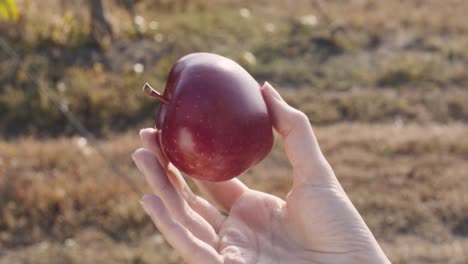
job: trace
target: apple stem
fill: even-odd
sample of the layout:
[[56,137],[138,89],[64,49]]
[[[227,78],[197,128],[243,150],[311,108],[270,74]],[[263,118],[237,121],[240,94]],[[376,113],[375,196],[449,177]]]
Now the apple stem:
[[143,87],[143,90],[146,95],[153,97],[159,100],[163,103],[165,104],[169,104],[169,100],[163,96],[152,87],[151,86],[147,81]]

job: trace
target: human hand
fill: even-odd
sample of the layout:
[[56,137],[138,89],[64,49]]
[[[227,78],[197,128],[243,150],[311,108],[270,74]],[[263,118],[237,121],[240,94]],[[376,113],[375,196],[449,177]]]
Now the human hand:
[[171,245],[178,251],[187,263],[328,263],[390,263],[361,217],[347,196],[322,153],[306,115],[288,105],[270,84],[266,83],[261,89],[273,122],[273,126],[282,138],[287,156],[293,168],[293,186],[285,201],[269,194],[250,189],[237,179],[217,183],[194,180],[196,185],[205,196],[215,203],[217,207],[192,192],[179,172],[164,156],[156,139],[159,131],[152,129],[144,129],[140,133],[144,148],[137,150],[132,156],[138,168],[145,176],[154,194],[144,196],[141,200],[142,205],[160,231]]

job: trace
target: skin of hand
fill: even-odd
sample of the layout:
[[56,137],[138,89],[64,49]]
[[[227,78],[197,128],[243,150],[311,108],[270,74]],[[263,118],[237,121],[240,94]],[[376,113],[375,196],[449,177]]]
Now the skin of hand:
[[193,180],[208,201],[192,192],[179,172],[164,156],[156,139],[159,131],[154,129],[144,129],[140,132],[143,148],[137,150],[132,156],[139,170],[143,173],[153,192],[142,197],[141,203],[147,213],[160,231],[188,264],[249,263],[390,263],[370,231],[341,186],[321,151],[308,119],[305,114],[289,106],[270,84],[266,83],[261,89],[274,127],[282,139],[287,156],[293,168],[293,185],[285,201],[269,194],[250,189],[237,179],[217,183]]

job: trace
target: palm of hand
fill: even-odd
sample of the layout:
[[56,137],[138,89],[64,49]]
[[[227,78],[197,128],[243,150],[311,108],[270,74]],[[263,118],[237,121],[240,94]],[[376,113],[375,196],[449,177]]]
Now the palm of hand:
[[[263,91],[275,128],[283,138],[286,152],[294,171],[294,181],[293,186],[285,201],[277,197],[249,189],[236,178],[222,183],[195,181],[201,192],[217,204],[217,208],[202,198],[192,193],[185,181],[176,169],[172,167],[162,153],[156,140],[158,131],[149,128],[140,132],[144,148],[136,151],[133,155],[134,161],[145,176],[155,195],[145,195],[142,199],[142,204],[158,228],[188,263],[334,263],[389,263],[373,236],[339,184],[330,166],[321,153],[311,127],[305,116],[285,103],[272,87],[267,86]],[[221,214],[218,208],[228,213],[227,215]]]
[[264,193],[250,191],[241,196],[233,205],[226,219],[219,230],[218,252],[222,255],[227,263],[230,261],[241,263],[289,263],[284,261],[285,255],[290,253],[285,250],[293,247],[287,238],[287,232],[283,217],[284,207],[284,201]]
[[[328,197],[329,205],[317,205],[323,208],[334,208],[346,198],[339,191],[327,188],[318,188],[314,193],[301,195],[290,194],[287,199],[289,207],[283,200],[265,193],[254,191],[247,192],[234,203],[227,218],[219,230],[220,241],[218,243],[218,251],[228,263],[230,259],[237,263],[345,263],[351,259],[364,259],[368,258],[371,242],[367,236],[366,229],[353,229],[353,223],[340,223],[340,218],[345,216],[341,210],[339,214],[329,210],[324,211],[319,209],[313,200],[303,201],[297,196],[312,198],[316,193],[320,194],[321,198]],[[321,211],[319,218],[313,216],[314,210]],[[352,236],[351,242],[341,239]],[[300,218],[306,220],[305,224],[301,224]],[[300,206],[301,211],[294,210]],[[345,213],[353,213],[346,209]],[[358,220],[354,225],[359,226]]]

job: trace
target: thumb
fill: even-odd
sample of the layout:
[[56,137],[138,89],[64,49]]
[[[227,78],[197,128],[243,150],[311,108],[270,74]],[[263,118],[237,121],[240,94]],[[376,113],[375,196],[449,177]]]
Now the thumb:
[[262,88],[262,93],[268,109],[274,128],[280,135],[283,141],[286,154],[292,166],[294,173],[294,186],[298,186],[304,184],[310,184],[322,186],[328,186],[335,183],[336,179],[328,163],[325,159],[321,151],[308,118],[304,113],[292,107],[285,102],[277,91],[266,81]]

